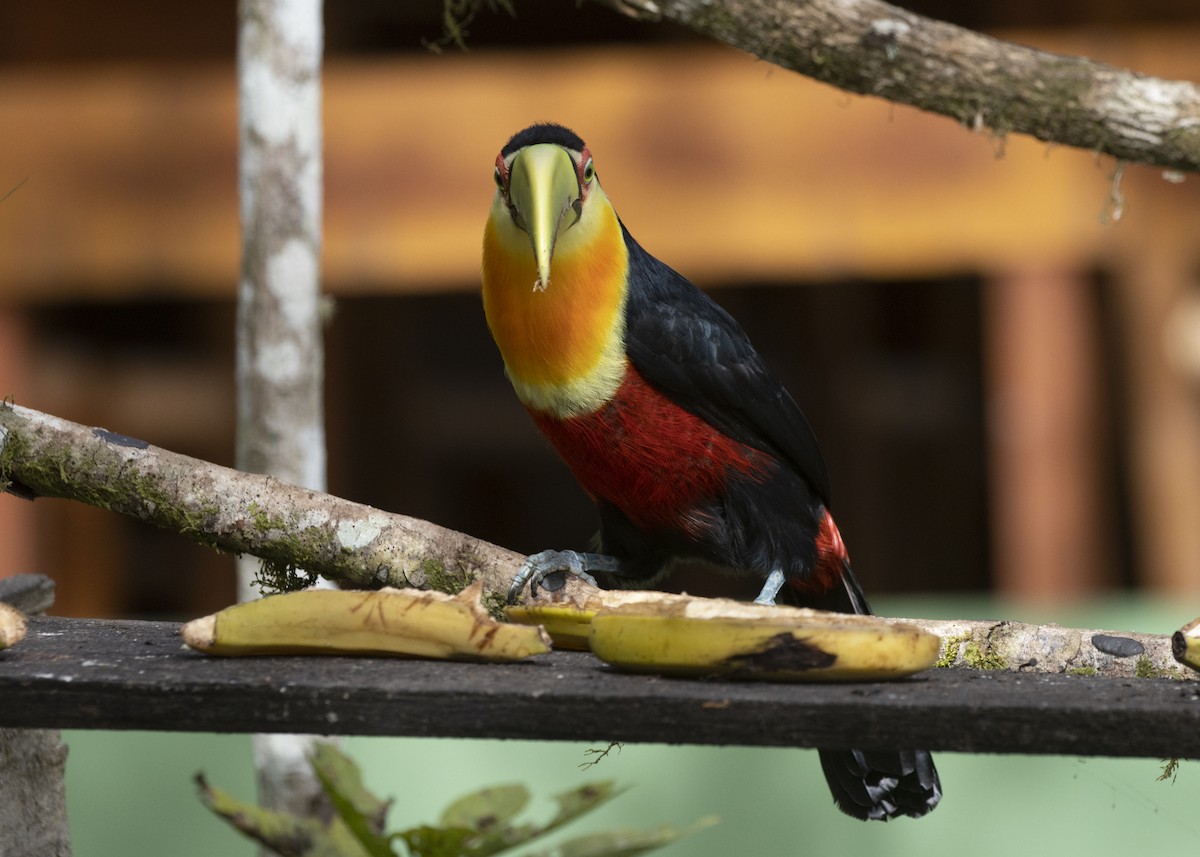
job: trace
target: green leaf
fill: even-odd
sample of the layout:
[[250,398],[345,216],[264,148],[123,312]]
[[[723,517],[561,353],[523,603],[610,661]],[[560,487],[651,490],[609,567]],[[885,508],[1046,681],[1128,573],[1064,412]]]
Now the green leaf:
[[563,843],[547,852],[527,855],[525,857],[632,857],[662,848],[701,829],[711,826],[717,822],[716,817],[707,817],[684,829],[668,826],[663,826],[653,830],[616,830],[582,836]]
[[446,828],[423,825],[394,834],[406,844],[412,854],[418,857],[461,857],[469,851],[467,841],[478,834],[467,828]]
[[519,784],[512,784],[486,788],[463,796],[454,801],[443,811],[440,821],[444,827],[453,828],[457,827],[483,832],[493,831],[505,825],[519,814],[529,804],[530,796],[527,788]]
[[[608,781],[585,786],[556,795],[557,811],[546,824],[514,823],[531,800],[527,788],[518,784],[491,787],[467,794],[452,802],[441,814],[440,826],[422,825],[388,835],[384,827],[391,801],[383,801],[364,787],[359,767],[332,744],[322,743],[315,748],[310,761],[336,813],[327,824],[315,818],[301,818],[240,802],[197,777],[202,803],[243,833],[286,857],[396,857],[392,840],[401,839],[413,857],[487,857],[523,845],[570,822],[621,794],[625,790]],[[649,831],[621,830],[579,837],[533,857],[632,857],[660,848],[714,821],[708,818],[683,831],[669,826]]]
[[557,794],[558,811],[548,823],[541,825],[531,823],[513,824],[514,819],[528,804],[530,797],[528,790],[522,785],[499,786],[481,790],[459,798],[446,808],[441,817],[441,827],[424,826],[405,831],[400,834],[413,853],[422,857],[487,857],[525,844],[570,822],[623,792],[610,782],[602,782]]
[[332,743],[319,742],[315,746],[310,762],[338,817],[348,832],[360,845],[363,853],[376,857],[396,857],[384,828],[390,801],[381,800],[364,787],[359,766]]
[[618,788],[613,781],[602,781],[594,784],[586,785],[554,796],[559,806],[558,814],[546,825],[543,832],[548,832],[562,826],[595,809],[623,793],[627,788]]
[[202,774],[196,776],[201,802],[210,810],[247,836],[286,857],[369,857],[345,826],[336,820],[334,824],[327,826],[313,818],[301,818],[285,813],[270,810],[237,800],[222,790],[209,786]]

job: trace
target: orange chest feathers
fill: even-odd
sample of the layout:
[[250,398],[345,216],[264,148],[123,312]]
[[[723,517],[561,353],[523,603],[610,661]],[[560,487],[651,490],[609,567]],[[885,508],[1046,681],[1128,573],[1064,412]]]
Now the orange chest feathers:
[[538,275],[529,245],[514,247],[490,219],[484,233],[483,262],[483,300],[487,321],[504,360],[507,374],[522,401],[534,410],[564,416],[595,411],[615,393],[625,372],[624,329],[627,253],[615,214],[607,228],[597,229],[587,242],[577,246],[560,246],[553,259],[549,284],[544,288],[535,287]]

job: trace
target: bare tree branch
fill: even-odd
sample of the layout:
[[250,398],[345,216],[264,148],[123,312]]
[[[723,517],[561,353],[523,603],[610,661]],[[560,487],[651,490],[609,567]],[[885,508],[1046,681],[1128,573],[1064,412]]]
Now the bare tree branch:
[[901,621],[911,622],[940,637],[942,642],[939,666],[948,667],[958,666],[1025,672],[1097,675],[1114,678],[1139,678],[1166,677],[1182,679],[1200,679],[1200,674],[1180,666],[1172,656],[1171,635],[1070,628],[1052,624],[1037,625],[1008,621],[910,619]]
[[241,472],[168,451],[136,439],[78,424],[12,404],[0,404],[0,488],[35,496],[69,498],[128,515],[223,551],[251,554],[280,565],[292,565],[362,586],[411,586],[456,592],[472,580],[479,578],[497,604],[524,556],[426,521],[387,512],[283,482],[271,476]]
[[1200,90],[1192,82],[1164,80],[1109,66],[1086,58],[1059,55],[996,39],[947,23],[927,18],[876,0],[594,0],[643,21],[669,20],[789,69],[854,93],[876,96],[950,117],[971,129],[1028,134],[1040,140],[1108,154],[1120,160],[1186,171],[1200,171]]
[[[1069,628],[1053,624],[1036,625],[1002,620],[944,620],[889,618],[885,621],[915,625],[941,638],[938,667],[965,667],[977,669],[1056,674],[1097,675],[1115,678],[1158,678],[1197,679],[1200,673],[1183,667],[1174,659],[1171,635]],[[646,601],[646,593],[621,590],[604,590],[580,584],[571,589],[538,596],[541,601],[575,609],[593,611]]]
[[[367,586],[412,586],[456,592],[475,579],[482,579],[490,606],[499,606],[524,556],[426,521],[382,511],[257,474],[244,473],[171,452],[103,429],[86,427],[26,408],[0,404],[0,490],[22,487],[25,494],[71,498],[134,517],[219,549],[253,554],[275,562],[309,567],[327,576]],[[1200,678],[1173,662],[1170,635],[1088,630],[998,621],[900,619],[923,627],[942,638],[942,665],[1005,670],[1132,677]],[[564,587],[553,593],[542,590],[537,602],[591,609],[638,594],[599,590],[570,577]]]

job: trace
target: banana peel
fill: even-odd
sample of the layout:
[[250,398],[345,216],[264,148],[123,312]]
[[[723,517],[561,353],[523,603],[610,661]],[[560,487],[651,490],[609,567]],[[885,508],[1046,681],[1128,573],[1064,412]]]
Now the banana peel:
[[511,605],[506,608],[506,616],[511,622],[543,626],[552,640],[554,648],[582,651],[590,651],[590,636],[592,619],[602,610],[610,610],[623,605],[663,603],[667,599],[688,597],[647,590],[602,590],[588,586],[583,596],[577,599]]
[[1172,652],[1175,659],[1179,662],[1196,670],[1200,670],[1200,618],[1197,618],[1176,632],[1172,635]]
[[541,606],[515,605],[507,607],[505,613],[507,619],[514,623],[544,627],[555,649],[565,649],[577,651],[588,651],[590,647],[590,633],[591,623],[597,611],[557,604]]
[[27,629],[27,624],[24,614],[16,608],[4,602],[0,602],[0,651],[13,646],[25,637]]
[[937,636],[910,624],[890,622],[871,616],[858,616],[801,608],[759,605],[718,598],[704,598],[649,591],[595,591],[579,601],[509,607],[507,616],[513,621],[543,624],[557,647],[588,649],[611,666],[630,671],[686,676],[716,676],[777,681],[871,681],[900,678],[934,666],[941,642]]
[[560,647],[590,650],[603,661],[624,670],[686,676],[715,676],[782,681],[868,681],[901,677],[931,667],[938,656],[939,638],[912,625],[859,616],[648,591],[595,591],[578,601],[508,608],[509,622],[495,622],[479,603],[483,588],[477,583],[455,596],[429,591],[387,588],[373,592],[313,589],[242,603],[186,624],[180,632],[186,644],[207,654],[232,656],[286,654],[379,655],[477,661],[515,661],[548,651],[552,640]]
[[228,656],[294,654],[341,655],[376,655],[493,662],[516,661],[550,651],[550,639],[541,628],[492,620],[480,602],[483,586],[477,582],[455,596],[425,590],[385,588],[375,591],[312,589],[267,597],[233,606],[185,624],[180,631],[186,645],[208,654]]
[[873,681],[903,677],[931,667],[938,657],[940,638],[912,625],[885,622],[875,617],[847,615],[799,608],[760,605],[719,599],[693,599],[658,608],[636,603],[598,612],[592,621],[590,640],[593,653],[609,664],[625,670],[681,675],[718,675],[734,678],[779,681]]

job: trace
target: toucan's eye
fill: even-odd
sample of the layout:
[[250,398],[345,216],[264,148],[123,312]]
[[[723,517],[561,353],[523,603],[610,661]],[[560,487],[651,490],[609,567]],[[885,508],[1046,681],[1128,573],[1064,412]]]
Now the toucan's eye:
[[504,189],[504,180],[503,175],[499,166],[496,166],[494,173],[494,180],[497,187],[502,190]]
[[592,159],[590,157],[584,165],[582,172],[582,179],[584,183],[590,183],[594,177],[595,171]]

